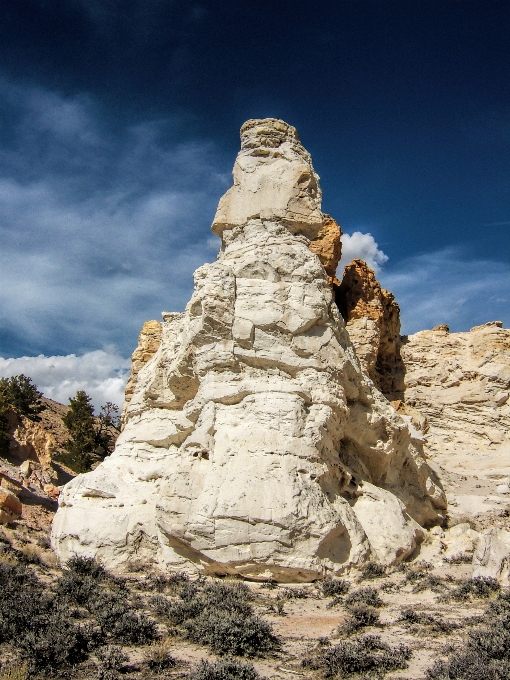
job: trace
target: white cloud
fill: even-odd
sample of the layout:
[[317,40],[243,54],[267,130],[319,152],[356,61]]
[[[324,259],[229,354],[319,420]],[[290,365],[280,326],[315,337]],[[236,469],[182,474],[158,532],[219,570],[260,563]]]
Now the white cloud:
[[103,404],[110,401],[122,407],[124,399],[124,390],[129,371],[130,361],[113,352],[98,350],[79,356],[73,354],[65,356],[46,356],[11,358],[5,359],[0,357],[0,376],[7,377],[22,374],[30,377],[44,395],[56,401],[67,404],[70,397],[74,397],[78,390],[83,390],[91,397],[97,413]]
[[5,353],[11,355],[81,353],[113,343],[124,356],[132,353],[141,324],[149,318],[160,318],[161,311],[182,309],[191,295],[193,270],[211,258],[209,227],[218,197],[224,190],[225,176],[208,141],[171,141],[173,136],[186,138],[180,120],[142,121],[136,125],[108,127],[97,104],[85,96],[68,98],[36,88],[13,86],[0,79],[0,103],[12,128],[10,145],[0,148],[0,322],[3,332]]
[[444,323],[449,324],[451,331],[468,331],[470,327],[494,320],[501,320],[506,328],[510,327],[510,265],[502,262],[469,258],[458,248],[449,248],[403,260],[391,269],[385,269],[380,276],[381,283],[394,294],[401,309],[402,333],[409,334]]
[[351,234],[343,234],[341,238],[342,244],[342,256],[337,270],[341,278],[344,267],[354,259],[363,259],[375,272],[379,272],[381,266],[388,260],[388,256],[381,250],[371,234],[356,231]]

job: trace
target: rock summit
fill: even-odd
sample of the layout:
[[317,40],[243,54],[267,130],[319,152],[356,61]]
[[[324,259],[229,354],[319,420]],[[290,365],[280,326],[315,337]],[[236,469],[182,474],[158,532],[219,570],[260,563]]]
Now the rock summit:
[[[211,228],[223,241],[217,261],[196,270],[194,294],[183,313],[165,313],[156,349],[131,378],[122,431],[113,454],[90,473],[79,475],[64,487],[52,530],[52,544],[62,561],[74,554],[98,557],[108,568],[120,569],[136,558],[158,566],[281,581],[310,581],[371,560],[388,565],[413,553],[426,527],[442,522],[446,506],[444,491],[424,457],[420,434],[398,414],[361,366],[335,302],[331,264],[336,223],[322,213],[319,179],[295,129],[279,119],[249,120],[241,129],[241,147],[233,170],[234,184],[221,199]],[[329,272],[321,260],[316,240],[326,233]]]

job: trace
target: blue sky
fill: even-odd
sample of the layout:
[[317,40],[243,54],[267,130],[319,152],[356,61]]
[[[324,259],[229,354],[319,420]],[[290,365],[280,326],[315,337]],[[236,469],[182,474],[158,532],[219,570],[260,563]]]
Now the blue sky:
[[510,4],[501,1],[445,0],[335,0],[304,3],[281,0],[199,2],[159,0],[4,0],[0,7],[0,353],[0,374],[28,372],[48,394],[65,401],[81,384],[99,403],[104,395],[121,400],[122,382],[142,321],[184,307],[192,291],[192,270],[215,257],[218,241],[208,232],[218,199],[230,185],[240,126],[247,118],[275,116],[296,126],[321,178],[324,210],[335,217],[345,232],[345,259],[365,257],[402,306],[403,332],[410,333],[442,322],[459,331],[495,318],[510,323]]

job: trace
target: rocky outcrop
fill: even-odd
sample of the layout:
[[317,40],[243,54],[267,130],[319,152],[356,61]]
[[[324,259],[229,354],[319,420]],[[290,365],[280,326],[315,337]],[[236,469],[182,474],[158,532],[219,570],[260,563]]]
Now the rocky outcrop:
[[50,474],[53,458],[57,452],[58,446],[54,435],[43,427],[42,423],[34,421],[22,416],[11,410],[9,414],[8,430],[11,435],[10,450],[10,455],[16,460],[20,461],[30,460],[39,463],[40,467],[45,470]]
[[369,268],[365,262],[359,259],[355,259],[345,267],[341,284],[335,287],[335,299],[363,368],[373,380],[376,385],[390,401],[402,399],[403,395],[404,368],[400,354],[400,310],[392,293],[382,288],[376,278],[373,270]]
[[508,588],[510,585],[510,531],[503,528],[498,528],[494,527],[481,535],[473,559],[473,577],[488,577],[497,579],[502,586]]
[[145,322],[139,335],[137,347],[133,353],[131,359],[131,369],[125,389],[125,400],[123,408],[122,419],[124,421],[126,408],[130,401],[135,390],[138,374],[140,370],[155,353],[158,349],[161,341],[162,333],[162,323],[156,320],[151,320]]
[[341,258],[342,248],[341,238],[342,234],[341,228],[331,216],[324,214],[323,225],[318,234],[314,239],[310,240],[309,246],[310,250],[318,256],[326,272],[329,285],[341,285],[336,276],[338,264]]
[[248,121],[241,129],[242,146],[234,167],[234,186],[221,198],[212,228],[223,241],[217,261],[195,271],[195,290],[183,314],[164,313],[161,341],[155,354],[140,368],[115,452],[92,472],[77,477],[64,487],[52,530],[52,543],[61,561],[73,554],[96,556],[109,568],[120,568],[134,557],[163,566],[281,581],[308,581],[373,559],[391,565],[411,552],[421,539],[423,527],[442,521],[446,506],[443,491],[422,454],[422,444],[361,369],[319,257],[309,248],[326,231],[318,178],[294,128],[276,119]]
[[459,474],[482,475],[490,474],[506,480],[510,471],[510,330],[503,329],[499,321],[472,328],[470,332],[451,333],[443,326],[431,331],[423,331],[404,338],[401,353],[406,368],[405,379],[405,403],[419,410],[427,418],[427,451],[440,465]]

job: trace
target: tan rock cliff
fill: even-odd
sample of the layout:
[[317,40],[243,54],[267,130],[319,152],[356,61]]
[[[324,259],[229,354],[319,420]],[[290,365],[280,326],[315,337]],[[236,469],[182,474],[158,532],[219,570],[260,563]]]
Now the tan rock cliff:
[[356,259],[345,267],[341,284],[335,287],[335,299],[359,358],[364,368],[377,386],[389,400],[403,399],[403,379],[404,369],[400,353],[400,309],[392,293],[382,288],[376,278],[373,270],[362,260]]

